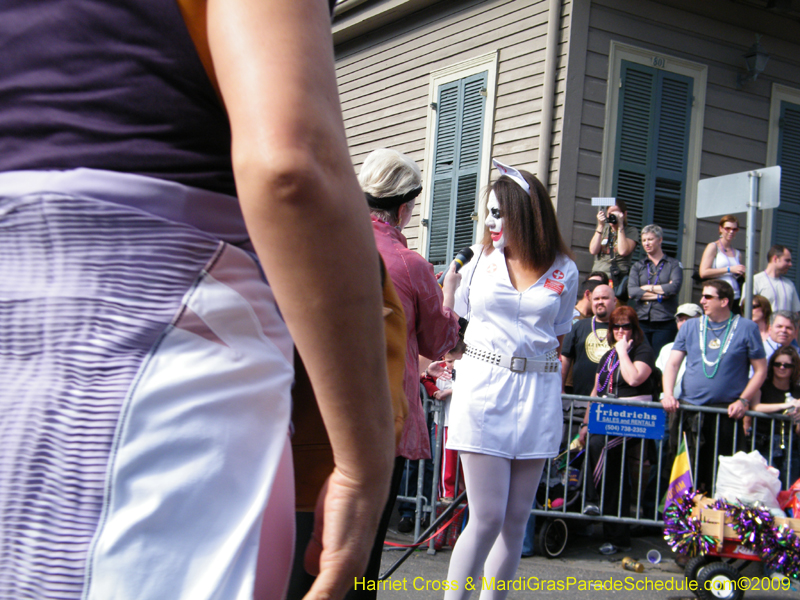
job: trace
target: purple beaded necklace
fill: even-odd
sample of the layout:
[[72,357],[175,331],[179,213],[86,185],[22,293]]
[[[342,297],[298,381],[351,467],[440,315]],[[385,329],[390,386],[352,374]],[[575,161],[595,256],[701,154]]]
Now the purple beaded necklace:
[[[617,355],[616,349],[612,349],[609,354],[600,372],[607,371],[607,376],[605,381],[598,389],[598,393],[606,391],[611,394],[613,390],[613,384],[612,380],[614,371],[619,367],[620,362]],[[616,358],[616,361],[612,360]]]

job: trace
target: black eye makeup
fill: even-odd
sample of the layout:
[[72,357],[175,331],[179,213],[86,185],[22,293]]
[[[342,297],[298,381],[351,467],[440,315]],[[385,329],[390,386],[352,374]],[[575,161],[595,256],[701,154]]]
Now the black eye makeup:
[[489,212],[494,219],[500,219],[501,217],[501,213],[499,208],[491,208]]

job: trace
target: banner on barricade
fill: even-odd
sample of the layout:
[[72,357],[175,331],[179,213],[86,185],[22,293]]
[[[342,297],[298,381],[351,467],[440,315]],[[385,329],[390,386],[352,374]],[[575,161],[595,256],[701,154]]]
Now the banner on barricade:
[[610,435],[643,438],[659,440],[663,438],[665,427],[665,414],[660,405],[656,408],[610,404],[605,404],[594,402],[591,407],[588,427],[591,434]]

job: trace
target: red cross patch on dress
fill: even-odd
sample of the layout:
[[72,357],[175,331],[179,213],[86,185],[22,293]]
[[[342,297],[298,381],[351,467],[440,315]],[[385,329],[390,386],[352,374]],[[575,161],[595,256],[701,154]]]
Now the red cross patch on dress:
[[557,280],[561,280],[564,279],[565,275],[562,271],[558,270],[556,270],[552,273],[552,277]]
[[548,278],[545,283],[544,287],[553,291],[554,291],[560,295],[563,291],[565,286],[563,284]]

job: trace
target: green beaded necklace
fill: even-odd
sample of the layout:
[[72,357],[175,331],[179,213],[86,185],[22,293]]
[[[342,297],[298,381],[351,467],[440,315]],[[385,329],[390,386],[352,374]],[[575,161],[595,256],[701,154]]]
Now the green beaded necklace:
[[722,357],[727,350],[730,342],[729,334],[734,315],[731,314],[728,319],[723,336],[721,339],[721,344],[720,351],[713,365],[713,372],[709,375],[706,367],[708,363],[706,359],[706,354],[708,331],[708,317],[704,315],[701,325],[701,350],[703,365],[703,371],[706,378],[711,379],[715,376],[718,370]]

